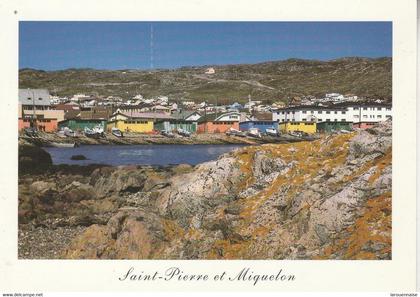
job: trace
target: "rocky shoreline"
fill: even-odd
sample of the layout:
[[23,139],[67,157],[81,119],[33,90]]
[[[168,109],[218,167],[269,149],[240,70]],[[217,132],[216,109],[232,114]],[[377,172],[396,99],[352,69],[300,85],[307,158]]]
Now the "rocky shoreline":
[[19,259],[45,259],[50,258],[73,259],[391,259],[392,138],[392,122],[384,122],[371,129],[346,134],[325,136],[316,141],[242,147],[221,156],[216,160],[194,166],[184,165],[161,167],[139,166],[53,165],[48,154],[36,146],[22,143],[19,150]]
[[85,145],[93,145],[98,144],[105,145],[109,144],[118,145],[154,144],[170,145],[171,144],[183,144],[187,145],[202,144],[252,144],[275,143],[283,143],[316,140],[318,138],[314,136],[310,136],[301,138],[290,135],[283,135],[279,137],[264,136],[260,138],[229,136],[222,133],[214,134],[195,134],[190,137],[185,137],[177,136],[173,138],[169,138],[158,134],[149,134],[125,133],[123,138],[120,138],[108,133],[105,137],[97,138],[91,138],[84,135],[80,135],[76,137],[61,137],[54,133],[38,132],[38,137],[29,137],[22,134],[19,138],[19,142],[22,144],[31,144],[39,146],[50,146],[54,143],[75,143]]

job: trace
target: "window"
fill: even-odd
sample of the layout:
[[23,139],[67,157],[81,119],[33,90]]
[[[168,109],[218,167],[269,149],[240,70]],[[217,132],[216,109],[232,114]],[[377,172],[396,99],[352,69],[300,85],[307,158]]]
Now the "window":
[[27,100],[31,100],[30,96],[29,98],[28,96]]
[[283,122],[286,120],[282,119],[282,123]]
[[386,118],[391,118],[391,115],[386,115]]
[[311,114],[314,114],[314,111],[310,111]]
[[330,119],[326,119],[327,122],[330,122]]
[[336,122],[339,120],[335,119],[333,120]]
[[302,121],[306,121],[306,119],[302,119]]
[[377,118],[382,118],[382,116],[381,115],[377,115]]
[[359,118],[359,115],[353,115],[354,118]]
[[305,114],[308,112],[305,110],[303,110],[302,113]]
[[341,119],[341,122],[345,122],[346,120],[345,119]]
[[380,111],[382,110],[382,107],[377,107],[377,110]]
[[363,115],[363,118],[367,118],[367,115]]
[[366,107],[364,107],[363,110],[368,110],[368,108]]
[[346,112],[347,111],[342,111],[341,114],[345,114]]
[[353,110],[359,110],[359,107],[353,107]]
[[318,119],[318,122],[321,122],[322,120],[323,119]]
[[330,114],[330,111],[326,111],[326,114]]
[[334,114],[337,114],[339,112],[335,111],[334,110]]
[[40,101],[43,99],[40,97],[37,99]]
[[322,114],[322,111],[318,111],[318,114]]
[[391,108],[386,108],[387,111],[391,111]]

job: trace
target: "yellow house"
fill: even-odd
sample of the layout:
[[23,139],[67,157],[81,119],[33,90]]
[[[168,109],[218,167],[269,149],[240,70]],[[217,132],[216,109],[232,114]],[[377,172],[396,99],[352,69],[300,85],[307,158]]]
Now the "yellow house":
[[129,118],[131,119],[122,120],[122,119],[110,121],[107,124],[107,131],[110,132],[113,127],[117,128],[121,131],[126,132],[145,133],[149,133],[153,131],[154,127],[153,122],[151,119],[143,119]]
[[154,128],[154,122],[158,120],[172,119],[171,116],[164,113],[150,113],[131,111],[127,111],[123,113],[118,109],[111,117],[107,125],[107,131],[110,132],[113,127],[117,128],[123,132],[148,133],[153,132]]
[[110,119],[107,124],[107,131],[110,132],[113,127],[118,128],[121,132],[148,133],[152,132],[154,128],[153,119],[147,116],[147,114],[133,113],[135,114],[124,114],[117,111]]
[[298,122],[283,122],[279,123],[279,129],[282,133],[286,133],[296,131],[304,132],[309,134],[313,134],[316,133],[316,123],[314,122],[309,122],[302,121]]

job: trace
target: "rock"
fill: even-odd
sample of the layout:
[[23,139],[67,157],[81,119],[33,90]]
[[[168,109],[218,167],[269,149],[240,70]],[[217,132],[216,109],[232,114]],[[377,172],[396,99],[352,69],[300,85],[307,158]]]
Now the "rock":
[[78,183],[78,186],[75,186],[73,182],[67,190],[63,195],[63,199],[66,201],[73,202],[78,202],[84,200],[90,200],[95,199],[96,195],[96,194],[92,186]]
[[258,151],[254,154],[253,163],[253,173],[256,179],[260,181],[266,182],[270,182],[274,179],[280,174],[285,174],[289,169],[286,164],[282,159],[278,158],[274,158],[267,156],[264,152]]
[[349,155],[347,159],[349,162],[355,159],[360,158],[363,156],[368,155],[376,154],[380,156],[386,153],[390,148],[392,144],[392,139],[391,135],[392,131],[392,122],[386,121],[378,124],[373,128],[367,130],[363,130],[358,133],[350,142],[349,151]]
[[189,225],[189,217],[203,212],[219,203],[224,199],[229,199],[229,195],[234,191],[233,185],[237,182],[240,177],[241,172],[237,166],[235,158],[231,157],[222,157],[217,160],[204,163],[199,165],[195,168],[194,172],[175,176],[176,177],[170,179],[171,188],[164,191],[157,200],[157,206],[161,213],[168,215],[178,220],[184,226]]
[[98,197],[104,197],[114,193],[121,193],[125,192],[130,193],[134,193],[142,190],[144,185],[147,178],[147,174],[142,170],[136,168],[126,168],[122,167],[118,168],[109,168],[105,167],[96,169],[92,174],[91,179],[91,185],[93,186]]
[[72,155],[70,159],[73,160],[87,160],[86,156],[82,155]]
[[135,210],[133,211],[123,211],[118,213],[112,217],[106,226],[91,225],[83,234],[74,240],[64,256],[67,258],[80,259],[146,259],[153,258],[154,254],[163,245],[164,233],[160,218],[153,214]]
[[18,166],[19,174],[40,173],[44,172],[52,167],[52,159],[49,153],[48,153],[39,147],[32,145],[26,144],[24,145],[19,145],[18,154]]
[[34,181],[30,186],[30,191],[32,191],[36,193],[42,193],[49,190],[55,190],[56,188],[55,183],[51,182],[39,181]]

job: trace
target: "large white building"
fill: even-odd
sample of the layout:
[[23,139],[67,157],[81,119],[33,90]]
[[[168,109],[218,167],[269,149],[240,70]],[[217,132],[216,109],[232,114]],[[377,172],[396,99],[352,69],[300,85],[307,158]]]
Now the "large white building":
[[370,103],[350,103],[346,104],[338,104],[330,106],[298,106],[282,108],[273,112],[273,121],[282,122],[299,122],[303,121],[314,122],[336,121],[357,123],[360,122],[377,122],[386,120],[392,117],[392,108],[390,104]]

